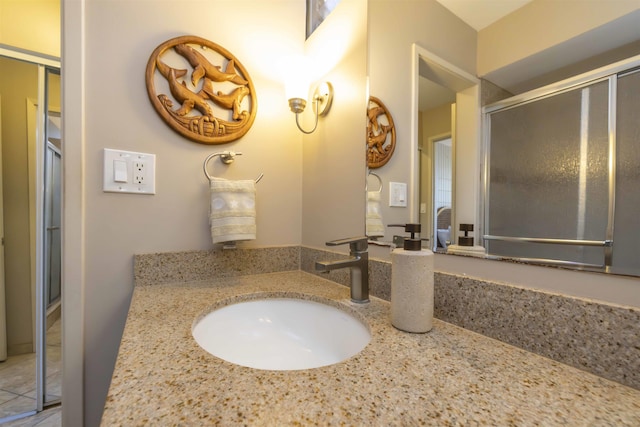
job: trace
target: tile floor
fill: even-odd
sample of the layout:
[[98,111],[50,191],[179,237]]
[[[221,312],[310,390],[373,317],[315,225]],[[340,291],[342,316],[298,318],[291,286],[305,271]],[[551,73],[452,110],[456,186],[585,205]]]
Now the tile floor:
[[[0,419],[35,409],[36,392],[35,387],[35,353],[12,356],[5,361],[0,363]],[[60,399],[61,391],[61,332],[59,319],[47,330],[47,346],[46,351],[47,355],[46,372],[47,401]],[[40,427],[61,425],[61,407],[57,406],[32,416],[3,424],[3,426],[17,427],[36,426]]]
[[62,424],[61,419],[61,406],[57,406],[43,411],[34,415],[13,421],[7,423],[1,424],[4,427],[61,427]]

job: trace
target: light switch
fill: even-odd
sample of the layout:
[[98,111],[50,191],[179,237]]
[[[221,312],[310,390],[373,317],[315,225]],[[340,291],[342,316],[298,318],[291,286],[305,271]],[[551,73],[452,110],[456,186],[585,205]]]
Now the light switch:
[[120,183],[125,183],[128,181],[127,174],[127,165],[126,161],[120,160],[113,160],[114,174],[114,181]]
[[143,153],[109,149],[104,149],[103,191],[108,192],[144,194],[155,194],[155,154]]
[[407,207],[407,183],[390,182],[389,195],[389,207]]

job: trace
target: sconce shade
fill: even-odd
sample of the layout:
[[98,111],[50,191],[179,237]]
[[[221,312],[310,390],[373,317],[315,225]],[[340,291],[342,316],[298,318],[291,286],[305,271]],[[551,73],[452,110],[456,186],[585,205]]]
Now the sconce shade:
[[289,102],[289,106],[292,112],[296,114],[303,112],[306,106],[306,100],[305,100],[301,98],[291,98],[287,101]]

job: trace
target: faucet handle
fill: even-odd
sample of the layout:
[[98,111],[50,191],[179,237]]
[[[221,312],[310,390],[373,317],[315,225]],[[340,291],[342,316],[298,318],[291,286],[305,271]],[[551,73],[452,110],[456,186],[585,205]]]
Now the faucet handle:
[[351,252],[363,252],[367,251],[368,247],[368,238],[365,236],[359,236],[355,237],[340,239],[327,242],[326,243],[327,246],[336,246],[340,245],[349,244]]

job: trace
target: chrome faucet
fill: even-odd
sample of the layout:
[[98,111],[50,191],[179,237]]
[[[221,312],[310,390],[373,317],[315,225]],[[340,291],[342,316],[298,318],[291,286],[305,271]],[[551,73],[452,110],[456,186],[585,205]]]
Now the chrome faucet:
[[335,269],[350,268],[351,296],[351,301],[358,303],[365,303],[369,302],[368,248],[368,241],[367,237],[354,237],[326,242],[326,246],[336,246],[345,244],[349,244],[350,248],[350,257],[346,259],[333,261],[317,261],[315,265],[316,271],[324,272],[328,272]]

